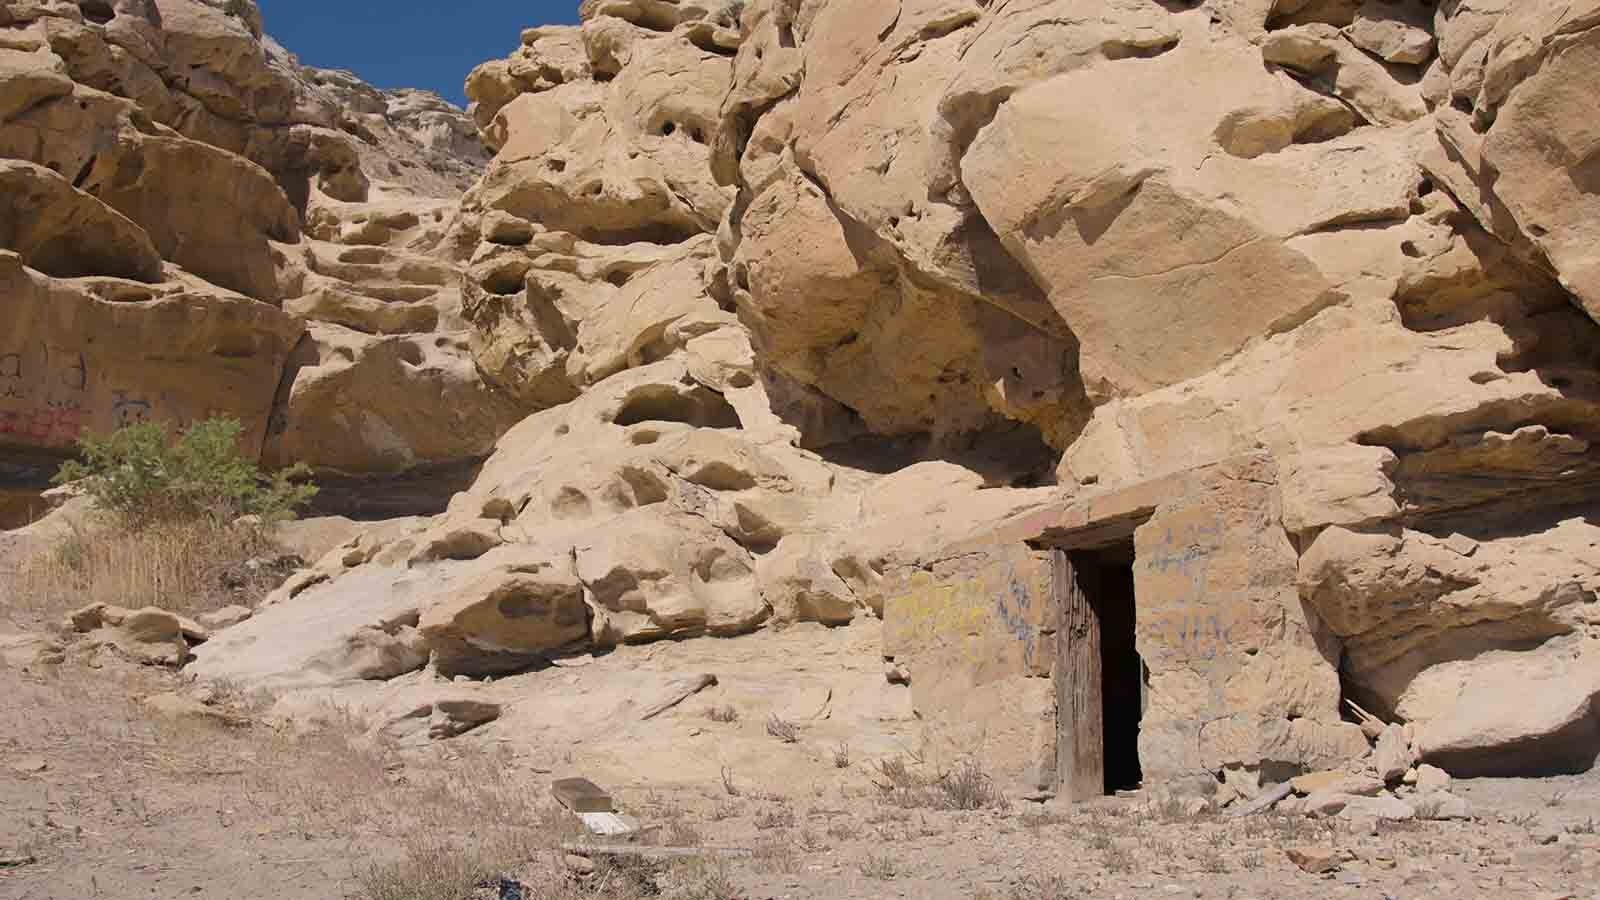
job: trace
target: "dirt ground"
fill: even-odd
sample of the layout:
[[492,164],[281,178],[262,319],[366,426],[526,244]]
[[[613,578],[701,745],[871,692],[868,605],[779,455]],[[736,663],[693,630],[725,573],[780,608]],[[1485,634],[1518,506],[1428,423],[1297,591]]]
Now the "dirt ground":
[[[577,838],[576,826],[547,799],[553,773],[532,754],[513,752],[490,730],[410,749],[365,741],[337,725],[305,734],[286,734],[248,721],[260,707],[241,697],[226,703],[239,718],[231,722],[156,718],[138,701],[178,687],[178,675],[107,661],[70,660],[63,665],[0,672],[0,898],[233,898],[237,900],[321,900],[369,896],[374,866],[492,846],[537,898],[674,896],[688,900],[809,900],[886,897],[1015,900],[1085,897],[1498,897],[1513,889],[1521,898],[1600,897],[1600,774],[1555,779],[1459,781],[1456,791],[1474,804],[1475,821],[1363,825],[1270,815],[1239,820],[1140,797],[1112,798],[1078,807],[1009,799],[1003,808],[962,811],[937,808],[879,788],[886,776],[865,760],[835,759],[832,776],[796,778],[777,739],[766,765],[731,778],[612,785],[619,804],[651,829],[650,844],[749,848],[752,856],[623,879],[608,870],[580,878],[556,847]],[[1291,848],[1329,848],[1338,870],[1317,876],[1300,870],[1285,852]],[[582,744],[561,750],[582,768]],[[704,742],[684,745],[684,754],[705,753]]]

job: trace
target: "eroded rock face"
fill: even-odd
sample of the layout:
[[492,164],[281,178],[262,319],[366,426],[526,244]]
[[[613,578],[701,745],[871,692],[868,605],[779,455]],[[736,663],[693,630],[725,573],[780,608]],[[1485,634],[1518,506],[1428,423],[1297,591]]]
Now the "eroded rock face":
[[[433,95],[417,91],[379,92],[347,73],[307,69],[264,34],[256,4],[181,0],[119,0],[113,3],[10,3],[0,26],[0,248],[11,253],[10,325],[0,340],[0,445],[9,453],[41,453],[37,476],[85,429],[106,430],[134,421],[161,421],[175,428],[208,415],[228,414],[246,423],[245,450],[275,465],[303,461],[330,475],[356,480],[478,462],[521,413],[509,397],[486,387],[465,355],[458,266],[431,251],[444,235],[460,195],[478,176],[487,157],[466,115]],[[340,328],[354,334],[332,341],[327,330]],[[437,510],[443,496],[420,502]],[[340,403],[320,402],[334,389]]]
[[[234,194],[227,274],[204,273],[259,306],[315,320],[294,346],[262,445],[270,462],[305,459],[351,478],[489,456],[441,515],[371,530],[291,580],[267,609],[198,649],[200,675],[291,685],[383,678],[422,668],[474,677],[531,668],[584,649],[883,615],[885,571],[919,566],[1020,511],[1249,457],[1273,478],[1236,474],[1218,498],[1220,571],[1201,600],[1253,597],[1227,661],[1151,653],[1153,712],[1144,744],[1166,771],[1265,773],[1333,765],[1365,749],[1340,700],[1406,724],[1421,759],[1460,774],[1586,766],[1600,753],[1594,725],[1598,543],[1584,511],[1600,497],[1600,308],[1595,281],[1597,102],[1588,84],[1600,21],[1593,3],[1206,0],[1202,3],[934,0],[586,0],[582,26],[529,29],[515,53],[470,75],[471,119],[494,158],[457,204],[460,171],[435,159],[470,149],[463,122],[424,97],[376,95],[339,73],[299,71],[257,41],[251,15],[221,23],[203,3],[162,0],[162,52],[219,82],[178,90],[168,64],[110,50],[148,31],[133,4],[99,25],[66,13],[17,19],[0,59],[4,154],[60,172],[59,181],[28,170],[86,224],[115,237],[115,264],[149,266],[137,229],[172,268],[164,233],[128,171],[172,142],[205,141]],[[1133,537],[1136,557],[1166,544],[1160,512]],[[48,241],[21,236],[18,256],[61,265]],[[418,148],[427,176],[391,170],[398,146]]]

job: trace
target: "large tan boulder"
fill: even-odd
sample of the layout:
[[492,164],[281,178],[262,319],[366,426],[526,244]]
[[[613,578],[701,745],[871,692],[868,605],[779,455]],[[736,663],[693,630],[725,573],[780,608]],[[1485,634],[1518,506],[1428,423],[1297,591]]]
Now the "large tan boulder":
[[204,643],[209,637],[209,632],[192,622],[166,610],[154,607],[131,610],[105,604],[94,604],[72,614],[68,620],[69,627],[86,638],[93,646],[110,648],[120,655],[136,663],[177,668],[191,659],[191,645]]
[[7,120],[45,100],[71,93],[73,85],[60,58],[48,52],[27,52],[0,46],[0,122]]
[[141,135],[132,139],[125,132],[114,146],[101,151],[82,188],[144,227],[163,256],[220,286],[268,302],[281,299],[273,241],[292,242],[299,238],[299,217],[278,185],[265,170],[242,158],[202,143],[178,138]]
[[422,466],[459,462],[487,455],[502,432],[521,416],[518,406],[506,396],[481,381],[466,348],[465,335],[443,333],[372,336],[333,324],[312,324],[291,361],[272,434],[266,444],[265,459],[273,465],[302,461],[320,469],[352,476],[395,475]]
[[51,276],[61,277],[103,275],[145,282],[161,281],[162,259],[145,230],[89,194],[75,189],[64,177],[42,166],[14,159],[0,161],[0,202],[6,206],[0,219],[0,247],[20,253],[23,264]]
[[445,602],[430,606],[423,613],[418,628],[431,654],[432,665],[442,674],[482,676],[526,669],[571,645],[586,641],[590,632],[588,607],[584,603],[584,587],[574,575],[571,560],[561,559],[537,565],[521,562],[494,570],[463,586]]
[[1446,101],[1466,111],[1472,126],[1441,113],[1439,129],[1456,162],[1488,197],[1489,205],[1504,212],[1506,223],[1550,258],[1565,284],[1594,317],[1600,312],[1600,262],[1595,259],[1597,98],[1582,86],[1600,51],[1600,7],[1592,2],[1573,4],[1539,1],[1526,3],[1495,3],[1446,12],[1439,21]]

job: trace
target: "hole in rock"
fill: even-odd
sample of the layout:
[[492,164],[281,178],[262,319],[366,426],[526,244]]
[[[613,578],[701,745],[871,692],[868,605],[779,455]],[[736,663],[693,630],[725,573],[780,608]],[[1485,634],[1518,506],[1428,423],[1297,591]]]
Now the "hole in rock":
[[723,428],[740,428],[741,424],[737,412],[721,395],[700,386],[685,388],[669,385],[643,385],[630,392],[613,418],[614,423],[624,427],[647,422],[681,422],[698,427]]
[[527,272],[520,267],[514,266],[496,270],[488,274],[481,283],[484,290],[492,294],[500,296],[512,296],[520,293],[525,289]]
[[423,349],[415,343],[410,341],[401,341],[394,344],[396,356],[404,362],[412,366],[421,366],[425,358]]
[[115,18],[116,13],[111,3],[106,0],[80,0],[78,6],[85,20],[95,24],[103,25]]
[[757,482],[748,472],[743,471],[724,461],[714,460],[702,465],[685,476],[689,482],[715,491],[737,492],[754,488]]
[[559,520],[566,520],[587,518],[591,515],[592,507],[589,498],[581,491],[573,487],[568,486],[561,489],[551,503],[551,516]]

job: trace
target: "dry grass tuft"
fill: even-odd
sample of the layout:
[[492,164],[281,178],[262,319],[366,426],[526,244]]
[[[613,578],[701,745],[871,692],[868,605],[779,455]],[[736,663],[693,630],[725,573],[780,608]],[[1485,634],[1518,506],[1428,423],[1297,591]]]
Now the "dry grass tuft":
[[882,880],[894,879],[899,872],[893,856],[887,853],[875,853],[870,855],[860,863],[860,871],[865,877]]
[[766,726],[767,733],[785,743],[790,744],[798,743],[799,737],[799,730],[797,725],[774,714],[769,717]]
[[1065,878],[1059,875],[1041,876],[1029,875],[1023,877],[1012,889],[1011,900],[1067,900],[1085,895],[1080,893],[1078,888]]
[[77,527],[50,548],[23,562],[9,590],[21,612],[48,621],[92,603],[103,603],[131,608],[156,606],[182,614],[195,614],[234,604],[252,605],[282,582],[299,561],[282,557],[282,550],[263,527],[236,524],[208,517],[160,523],[140,530],[129,530],[110,525],[102,528]]
[[1007,809],[1010,803],[976,759],[965,760],[951,770],[933,775],[922,774],[908,766],[903,758],[897,757],[878,762],[876,785],[890,804],[904,809],[925,808],[952,810]]
[[757,814],[754,821],[756,828],[766,830],[793,827],[797,821],[793,809],[786,805],[779,804],[766,809]]
[[738,710],[730,705],[708,708],[704,716],[711,721],[725,724],[737,722],[740,717]]
[[494,876],[493,867],[477,855],[435,843],[413,842],[407,846],[404,857],[392,863],[374,865],[361,874],[358,879],[364,900],[466,900],[476,887]]

